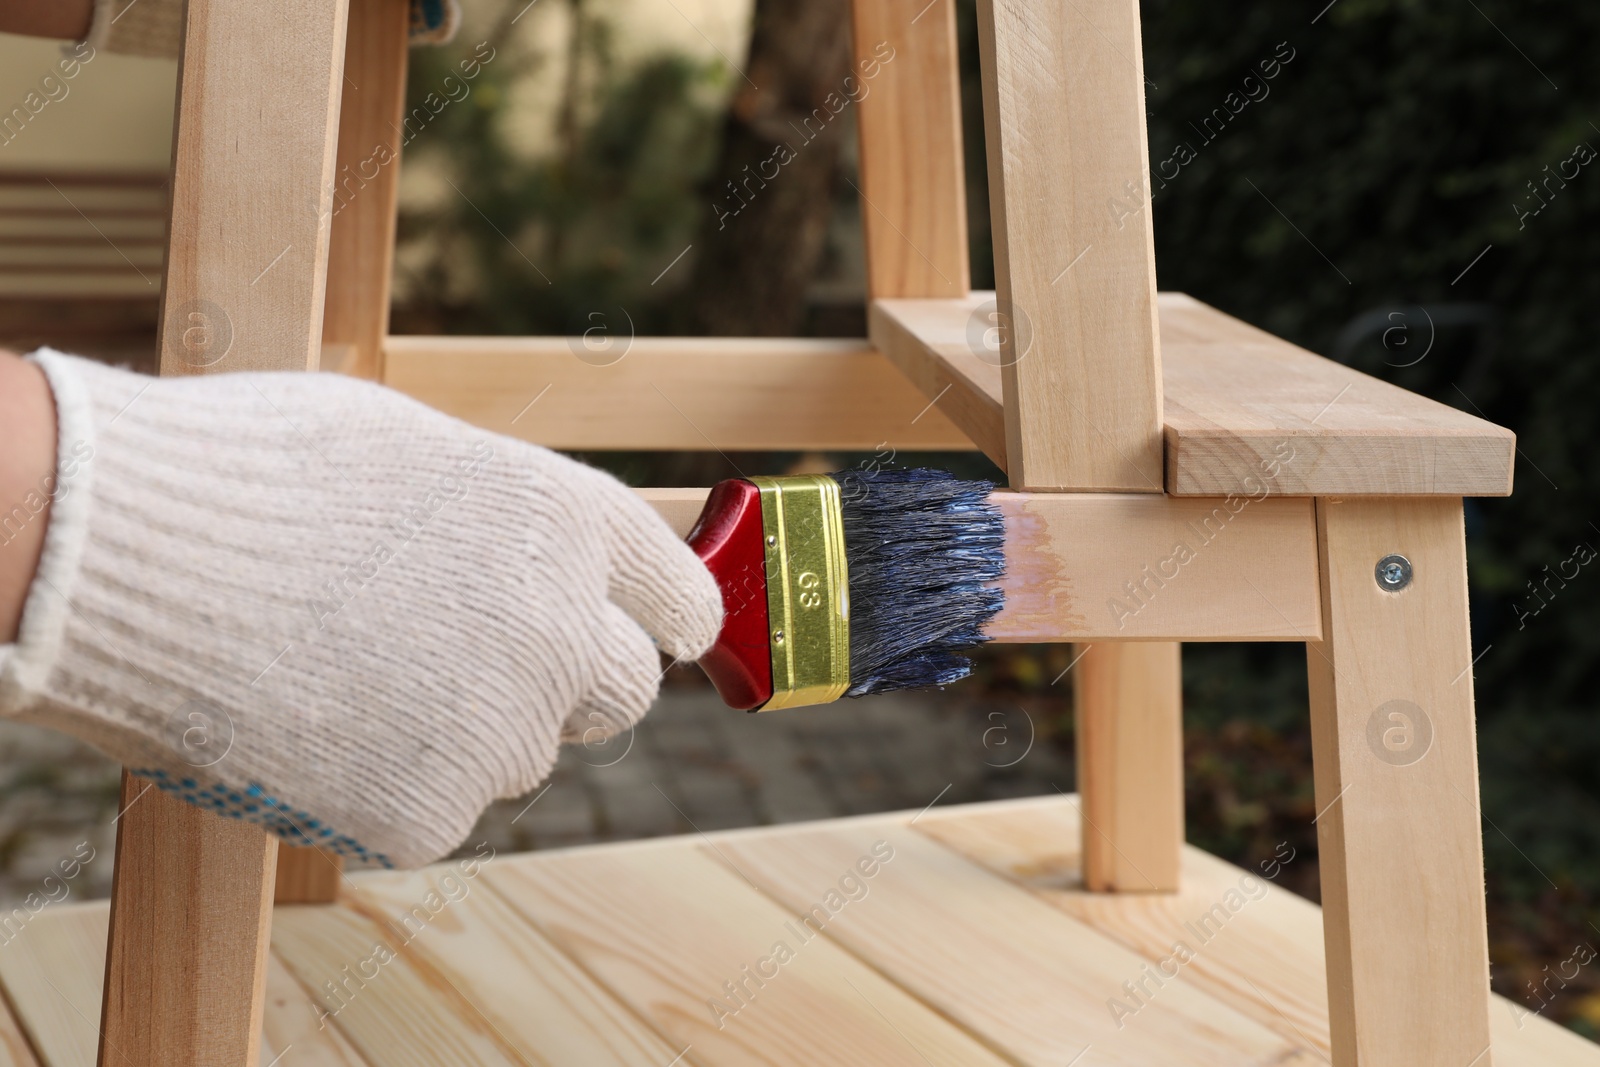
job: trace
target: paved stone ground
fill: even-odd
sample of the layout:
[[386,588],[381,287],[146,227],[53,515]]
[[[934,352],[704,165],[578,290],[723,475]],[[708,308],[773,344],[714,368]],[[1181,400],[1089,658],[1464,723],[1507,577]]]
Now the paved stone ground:
[[117,766],[92,749],[62,734],[13,723],[0,722],[0,907],[9,910],[34,892],[45,898],[61,897],[60,880],[44,881],[49,876],[56,876],[59,863],[93,851],[93,857],[66,886],[72,900],[108,896],[111,882],[120,771]]
[[470,840],[488,840],[497,850],[510,851],[778,823],[1051,792],[1055,785],[1070,792],[1074,777],[1070,758],[1015,704],[978,704],[958,688],[943,693],[891,694],[823,706],[754,715],[729,711],[709,689],[669,690],[631,736],[565,751],[544,791],[490,808]]
[[[485,813],[468,845],[487,840],[500,852],[536,849],[965,802],[1072,789],[1071,760],[1017,704],[983,702],[971,688],[924,694],[896,694],[752,716],[726,709],[708,687],[675,685],[666,689],[654,710],[636,731],[602,744],[567,748],[544,788],[527,797],[499,802]],[[41,886],[57,864],[89,844],[96,856],[70,884],[73,899],[90,899],[110,892],[118,768],[88,748],[47,731],[0,722],[0,907],[10,907]]]

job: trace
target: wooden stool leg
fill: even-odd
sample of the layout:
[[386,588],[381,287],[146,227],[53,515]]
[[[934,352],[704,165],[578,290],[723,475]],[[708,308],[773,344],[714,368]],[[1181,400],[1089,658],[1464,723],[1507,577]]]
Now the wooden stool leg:
[[1069,4],[1026,0],[977,0],[977,20],[982,73],[996,289],[994,316],[1000,343],[1008,481],[1012,489],[1160,493],[1163,481],[1163,403],[1153,234],[1145,178],[1149,168],[1138,0],[1073,0]]
[[374,380],[382,380],[382,345],[388,330],[405,100],[409,20],[409,5],[391,0],[350,0],[342,105],[340,116],[323,338],[324,346],[349,346],[349,359],[340,366],[323,367]]
[[1171,892],[1178,890],[1184,830],[1180,644],[1171,642],[1111,642],[1080,648],[1074,674],[1078,783],[1083,818],[1082,849],[1084,886],[1092,891]]
[[180,1065],[256,1064],[260,1042],[277,841],[255,825],[225,820],[166,794],[124,770],[116,845],[99,1060],[102,1067]]
[[[219,0],[188,0],[176,122],[171,215],[160,340],[163,375],[220,371],[316,368],[320,347],[336,126],[347,15],[345,0],[291,0],[265,5]],[[118,1067],[209,1067],[257,1064],[277,846],[259,827],[211,816],[125,775],[111,910],[99,1062]]]
[[343,862],[339,855],[313,847],[291,847],[283,844],[278,851],[274,884],[273,901],[278,904],[324,904],[336,901],[343,879]]
[[[327,289],[323,329],[323,368],[374,380],[382,380],[382,346],[388,327],[408,46],[409,7],[393,0],[350,0],[327,272]],[[276,903],[327,903],[334,900],[342,881],[342,858],[310,847],[280,850],[275,897]]]
[[923,0],[852,0],[855,80],[870,86],[857,105],[860,152],[861,205],[869,298],[965,297],[970,281],[955,5],[929,5]]
[[[1489,1066],[1489,978],[1462,504],[1455,498],[1320,499],[1317,503],[1324,640],[1307,644],[1332,1045],[1337,1067],[1411,1067],[1422,1064]],[[1410,575],[1394,589],[1383,588],[1376,570],[1389,555],[1405,557]],[[1397,562],[1391,577],[1403,578],[1406,568]]]

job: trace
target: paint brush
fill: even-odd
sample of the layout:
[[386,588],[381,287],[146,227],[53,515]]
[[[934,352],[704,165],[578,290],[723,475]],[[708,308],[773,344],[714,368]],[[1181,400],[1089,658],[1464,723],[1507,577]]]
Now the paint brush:
[[713,487],[687,542],[717,579],[724,596],[725,622],[715,644],[699,661],[727,705],[740,710],[776,710],[901,689],[941,687],[969,675],[972,663],[961,651],[984,641],[984,627],[1002,607],[1004,522],[998,510],[987,502],[993,483],[958,479],[942,470],[849,470],[832,474],[726,480]]

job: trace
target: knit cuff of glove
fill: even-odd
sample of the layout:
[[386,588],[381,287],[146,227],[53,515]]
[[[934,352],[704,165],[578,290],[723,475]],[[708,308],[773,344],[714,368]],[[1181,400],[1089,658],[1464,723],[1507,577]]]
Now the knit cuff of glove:
[[[43,552],[26,599],[16,646],[0,650],[0,707],[23,707],[36,699],[57,656],[70,607],[69,602],[87,536],[94,448],[94,429],[91,405],[78,379],[61,366],[62,353],[43,347],[27,357],[44,371],[54,395],[57,419],[57,464],[54,478],[47,491],[50,511]],[[38,521],[46,503],[43,495],[22,502],[30,521]]]

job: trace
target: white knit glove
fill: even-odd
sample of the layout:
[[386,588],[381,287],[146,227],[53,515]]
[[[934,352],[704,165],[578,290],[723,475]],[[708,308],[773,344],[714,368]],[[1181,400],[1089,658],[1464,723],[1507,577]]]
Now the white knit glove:
[[58,406],[60,471],[39,571],[29,592],[18,642],[0,665],[0,713],[77,735],[184,800],[260,824],[288,840],[404,868],[437,859],[461,842],[491,800],[527,793],[550,772],[560,740],[590,740],[632,726],[651,706],[662,670],[656,645],[681,660],[700,655],[721,625],[721,594],[707,570],[651,509],[614,478],[543,449],[479,430],[383,387],[333,374],[235,374],[155,380],[44,349],[30,357],[47,373]]

